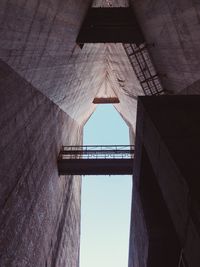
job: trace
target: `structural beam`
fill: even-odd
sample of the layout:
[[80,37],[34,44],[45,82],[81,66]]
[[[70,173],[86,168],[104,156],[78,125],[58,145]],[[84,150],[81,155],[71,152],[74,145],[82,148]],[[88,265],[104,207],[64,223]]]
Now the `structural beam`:
[[96,104],[116,104],[120,103],[119,99],[116,97],[105,97],[107,98],[101,97],[96,97],[95,99],[94,97],[93,103]]
[[131,8],[90,8],[78,36],[77,41],[78,44],[91,43],[133,43],[140,44],[144,42],[144,39],[140,29],[133,12]]
[[58,161],[58,165],[59,175],[129,175],[127,174],[132,175],[133,173],[133,159],[63,159]]

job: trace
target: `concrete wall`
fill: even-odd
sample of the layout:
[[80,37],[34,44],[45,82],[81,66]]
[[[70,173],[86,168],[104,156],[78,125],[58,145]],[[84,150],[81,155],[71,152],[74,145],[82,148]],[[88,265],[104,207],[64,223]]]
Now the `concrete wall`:
[[[147,97],[139,99],[138,121],[136,139],[135,167],[133,193],[133,200],[132,217],[132,223],[130,245],[130,266],[167,266],[172,266],[177,267],[179,259],[182,256],[185,262],[185,266],[192,267],[198,267],[200,263],[199,249],[200,243],[200,234],[199,230],[200,220],[199,174],[200,170],[199,163],[199,150],[200,146],[199,137],[200,130],[199,123],[199,110],[200,96],[166,96],[164,97]],[[157,204],[153,203],[157,193],[161,195],[166,207],[157,210]],[[157,182],[160,193],[156,190],[152,188],[152,183],[148,184],[152,177],[152,173]],[[148,250],[148,259],[146,263],[137,261],[139,257],[146,255],[146,247]],[[147,161],[153,170],[149,172]],[[145,191],[144,184],[148,185]],[[159,247],[154,246],[160,242]],[[161,199],[155,203],[161,203]],[[148,200],[145,205],[145,198]],[[146,157],[143,157],[145,151]],[[144,235],[145,232],[149,234]]]
[[173,93],[181,93],[181,91],[188,94],[199,93],[200,91],[199,87],[194,90],[192,84],[199,82],[200,78],[200,71],[199,67],[200,61],[200,48],[199,44],[200,40],[200,34],[199,30],[200,24],[200,3],[197,1],[192,1],[188,0],[182,1],[160,0],[153,1],[147,0],[139,1],[141,0],[132,0],[132,4],[145,37],[147,43],[156,45],[149,47],[150,52],[158,72],[161,74],[163,84],[165,89],[170,91]]
[[93,2],[92,6],[95,7],[128,7],[129,5],[129,0],[93,0]]
[[68,84],[71,80],[71,65],[77,57],[76,50],[81,50],[76,43],[76,38],[90,2],[90,0],[83,1],[63,0],[54,1],[46,0],[31,0],[25,1],[0,1],[0,20],[1,24],[0,33],[0,58],[14,69],[18,73],[44,94],[56,103],[62,98],[62,92],[67,90]]
[[[57,157],[62,144],[82,144],[82,125],[77,123],[71,115],[79,113],[72,100],[76,99],[81,102],[82,98],[68,91],[70,83],[73,89],[77,87],[77,83],[76,70],[76,61],[81,50],[75,43],[76,38],[90,1],[67,1],[63,0],[53,1],[47,0],[9,1],[0,1],[0,90],[1,94],[0,103],[0,149],[1,153],[0,162],[0,266],[35,266],[39,267],[50,266],[78,266],[79,252],[80,195],[80,177],[58,177],[57,164]],[[61,111],[55,103],[61,106],[61,100],[66,97],[65,107],[72,111],[70,115]],[[82,119],[81,124],[86,117],[87,113]]]
[[76,43],[76,39],[83,20],[91,1],[74,1],[70,0],[66,1],[62,0],[57,1],[39,0],[37,1],[29,0],[19,2],[1,1],[0,6],[0,19],[1,23],[0,34],[0,58],[14,69],[18,73],[71,116],[80,122],[84,123],[96,107],[91,105],[92,101],[104,78],[104,56],[105,46],[101,47],[98,45],[87,45],[81,50]]
[[[77,36],[88,7],[91,1],[87,0],[27,0],[13,1],[5,0],[0,2],[0,89],[1,93],[0,104],[1,113],[0,120],[0,149],[1,153],[0,206],[2,211],[0,217],[0,251],[1,255],[0,266],[77,266],[78,258],[79,232],[80,182],[78,177],[58,177],[56,159],[62,144],[78,144],[82,142],[82,127],[96,107],[91,102],[101,88],[107,74],[110,86],[114,89],[121,102],[115,107],[130,126],[131,143],[134,139],[137,98],[142,92],[121,44],[88,44],[81,49],[76,43]],[[200,39],[199,26],[200,5],[194,1],[134,0],[132,3],[147,42],[155,46],[148,46],[155,65],[162,78],[162,83],[168,92],[184,94],[199,93],[200,73],[199,67],[200,59],[199,43]],[[140,251],[135,257],[137,265],[146,263],[148,244],[142,241],[141,237],[148,241],[142,205],[136,187],[135,192],[135,208],[142,230],[142,236],[136,233],[135,237],[140,243],[140,249],[144,251],[142,261]],[[113,6],[127,6],[128,1],[111,1]],[[106,6],[108,1],[94,1],[94,6]]]
[[[135,121],[136,97],[141,91],[129,62],[121,45],[91,44],[85,45],[82,50],[76,43],[76,38],[89,5],[90,1],[60,0],[56,1],[47,0],[9,1],[0,1],[0,91],[1,95],[0,102],[0,148],[1,154],[0,171],[0,266],[35,266],[39,267],[50,266],[78,266],[79,248],[80,194],[80,177],[58,177],[56,160],[62,144],[80,144],[82,140],[82,127],[96,107],[92,103],[108,73],[110,86],[114,87],[121,100],[121,106],[117,107],[127,121],[133,125]],[[122,76],[124,81],[120,82]],[[131,81],[133,77],[135,84]]]
[[[0,6],[0,19],[1,23],[0,34],[0,58],[9,65],[36,88],[49,98],[68,114],[80,123],[84,124],[96,107],[92,103],[95,96],[100,89],[107,75],[115,90],[121,99],[121,105],[117,107],[120,113],[133,125],[135,125],[136,109],[136,97],[143,93],[132,68],[121,44],[87,44],[81,49],[76,43],[76,39],[90,3],[90,0],[84,1],[61,0],[57,1],[43,0],[18,1],[20,2],[1,1]],[[127,1],[116,1],[114,6],[127,6]],[[104,1],[94,1],[93,6],[101,6],[107,3]],[[123,77],[125,83],[118,82],[119,77]]]
[[79,248],[80,199],[80,177],[70,177],[58,176],[57,164],[57,157],[61,147],[64,144],[78,144],[82,142],[82,131],[77,123],[15,72],[6,64],[0,60],[0,139],[0,254],[0,266],[22,267],[27,266],[35,266],[39,267],[50,266],[78,266]]

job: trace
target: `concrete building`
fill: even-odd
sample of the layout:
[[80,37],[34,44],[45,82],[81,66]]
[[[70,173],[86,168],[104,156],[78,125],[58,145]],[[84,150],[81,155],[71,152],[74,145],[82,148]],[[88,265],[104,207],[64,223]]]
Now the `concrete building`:
[[[47,267],[78,266],[79,256],[79,238],[81,178],[77,176],[58,176],[57,159],[62,145],[82,145],[83,126],[95,109],[94,98],[118,98],[121,102],[115,106],[129,126],[132,144],[136,136],[136,151],[135,172],[133,178],[133,199],[130,244],[129,267],[185,266],[199,267],[200,227],[198,167],[199,129],[199,97],[168,96],[164,101],[154,97],[140,100],[136,133],[136,119],[137,97],[144,94],[142,84],[132,66],[123,44],[117,43],[85,44],[82,48],[77,44],[76,40],[89,7],[126,7],[130,5],[141,28],[146,45],[165,94],[176,95],[198,95],[200,91],[200,2],[188,0],[177,1],[163,0],[152,1],[144,0],[112,0],[97,0],[93,1],[85,0],[0,0],[0,173],[0,267],[28,266]],[[170,139],[171,135],[175,136],[174,142]],[[194,151],[194,159],[190,153]],[[144,178],[148,176],[151,182]],[[185,140],[182,136],[190,138]]]

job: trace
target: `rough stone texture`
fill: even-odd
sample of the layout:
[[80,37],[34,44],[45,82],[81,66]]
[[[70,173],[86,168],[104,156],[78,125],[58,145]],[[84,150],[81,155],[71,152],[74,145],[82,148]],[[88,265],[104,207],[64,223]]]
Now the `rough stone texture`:
[[57,164],[57,157],[62,144],[78,144],[82,142],[82,132],[78,124],[16,73],[7,65],[0,60],[0,111],[1,115],[0,120],[0,178],[0,266],[4,267],[8,266],[15,267],[35,266],[39,267],[50,266],[78,266],[80,209],[80,177],[70,177],[58,176]]
[[[200,2],[187,0],[182,1],[160,0],[153,1],[149,0],[132,0],[132,4],[146,39],[147,43],[155,45],[150,47],[149,48],[153,59],[158,72],[163,75],[162,80],[165,89],[174,93],[179,93],[188,87],[187,93],[192,95],[193,91],[190,85],[200,80],[200,71],[199,67],[200,61],[200,48],[199,44],[200,40],[200,34],[199,30],[200,22]],[[200,89],[197,90],[200,94]]]

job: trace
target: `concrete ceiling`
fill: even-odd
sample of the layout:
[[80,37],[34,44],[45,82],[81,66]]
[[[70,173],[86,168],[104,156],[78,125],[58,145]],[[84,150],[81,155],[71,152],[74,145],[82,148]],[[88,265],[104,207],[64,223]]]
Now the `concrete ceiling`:
[[59,90],[58,93],[52,96],[55,102],[73,118],[80,123],[85,122],[95,109],[96,105],[92,103],[95,97],[102,96],[105,94],[105,83],[109,89],[109,92],[114,92],[110,95],[106,95],[109,97],[114,93],[120,100],[120,104],[114,104],[115,107],[131,125],[135,125],[135,113],[132,111],[136,109],[137,96],[143,94],[142,89],[137,79],[123,48],[122,44],[86,44],[81,51],[78,48],[78,54],[71,58],[69,63],[68,78],[64,87]]
[[[106,88],[109,88],[109,92],[112,92],[107,97],[114,95],[118,97],[121,103],[117,104],[114,104],[115,108],[122,116],[130,127],[130,124],[134,130],[136,121],[137,95],[143,95],[143,91],[141,87],[125,52],[122,44],[118,43],[119,44],[85,44],[82,50],[76,48],[75,61],[72,55],[71,74],[69,79],[65,90],[63,90],[63,96],[59,91],[59,99],[56,103],[72,117],[80,123],[85,123],[90,116],[95,111],[96,105],[91,103],[95,97],[105,95]],[[94,0],[91,7],[128,7],[130,2],[126,0]],[[76,97],[71,97],[72,95]]]
[[93,0],[92,7],[128,7],[129,5],[129,0]]
[[[78,1],[75,5],[73,0],[63,1],[41,1],[38,3],[33,0],[24,2],[22,1],[14,5],[9,1],[1,1],[0,5],[2,24],[0,31],[1,36],[0,45],[0,56],[2,60],[8,64],[20,75],[49,98],[80,124],[84,124],[90,116],[96,107],[92,102],[95,97],[98,93],[102,94],[105,90],[104,85],[106,81],[108,87],[112,89],[120,100],[120,104],[115,105],[116,109],[120,112],[127,122],[133,126],[135,125],[136,103],[136,99],[137,95],[143,94],[134,72],[125,53],[123,46],[120,44],[85,44],[82,50],[76,43],[76,38],[87,10],[90,1]],[[127,6],[129,1],[94,1],[92,6]]]
[[[87,44],[81,49],[76,43],[77,36],[91,1],[87,0],[61,0],[57,1],[45,0],[37,1],[33,0],[13,2],[6,0],[0,2],[0,18],[1,22],[0,33],[0,59],[9,65],[21,76],[55,103],[74,119],[83,125],[96,107],[92,102],[97,93],[102,90],[106,79],[107,84],[117,95],[120,100],[120,104],[116,104],[116,108],[134,129],[136,108],[136,97],[143,93],[121,44]],[[199,93],[200,84],[199,58],[200,52],[199,43],[200,39],[199,28],[200,5],[186,0],[184,4],[177,2],[159,0],[155,2],[135,0],[131,1],[140,25],[142,29],[147,43],[156,45],[149,48],[154,63],[161,76],[164,88],[173,93]],[[128,1],[99,0],[92,3],[94,7],[107,6],[114,7],[128,5]]]

